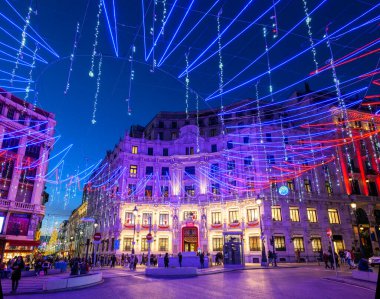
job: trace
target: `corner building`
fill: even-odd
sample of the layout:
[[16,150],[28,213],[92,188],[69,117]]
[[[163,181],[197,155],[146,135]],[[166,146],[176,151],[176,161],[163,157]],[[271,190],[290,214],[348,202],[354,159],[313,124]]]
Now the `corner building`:
[[[85,188],[85,195],[88,202],[88,216],[93,217],[99,226],[96,230],[103,235],[97,253],[104,256],[130,254],[133,248],[137,254],[147,253],[148,247],[146,236],[151,226],[154,241],[150,244],[152,252],[158,254],[201,250],[214,256],[218,252],[223,250],[223,232],[243,232],[244,255],[246,262],[261,262],[261,240],[260,221],[263,230],[262,237],[266,250],[272,250],[269,239],[274,238],[274,246],[280,261],[295,261],[295,251],[300,251],[301,260],[314,261],[320,250],[327,250],[330,244],[325,231],[331,227],[336,251],[357,246],[353,225],[355,218],[350,206],[351,199],[345,187],[345,178],[349,176],[341,170],[341,160],[335,147],[326,147],[318,151],[310,150],[310,143],[303,145],[302,141],[313,139],[317,130],[310,127],[306,128],[289,113],[278,107],[262,109],[246,100],[225,109],[231,111],[244,104],[244,112],[228,113],[222,120],[218,115],[219,111],[211,110],[190,113],[188,119],[185,113],[159,112],[146,127],[133,126],[130,131],[107,155],[91,176]],[[327,95],[295,93],[290,100],[305,113],[307,105],[332,97]],[[332,109],[324,111],[328,116],[325,122],[337,125],[337,118]],[[378,197],[366,196],[357,200],[377,205]],[[318,116],[309,115],[310,122],[318,122]],[[371,246],[378,244],[376,238]],[[258,199],[262,202],[259,208]]]
[[45,213],[45,204],[48,199],[48,195],[45,191],[45,178],[50,152],[54,143],[54,128],[56,123],[54,114],[44,111],[0,88],[0,219],[0,254],[2,259],[8,259],[18,255],[26,256],[32,254],[34,249],[39,245],[41,223]]

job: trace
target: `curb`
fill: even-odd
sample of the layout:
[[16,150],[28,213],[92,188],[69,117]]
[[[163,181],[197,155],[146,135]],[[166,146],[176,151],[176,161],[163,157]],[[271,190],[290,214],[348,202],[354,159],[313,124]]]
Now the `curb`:
[[5,293],[2,295],[7,296],[16,296],[21,295],[44,294],[57,293],[70,291],[79,289],[83,289],[85,288],[95,286],[104,283],[104,279],[100,280],[102,281],[96,283],[90,284],[83,286],[74,287],[70,288],[61,289],[48,291],[39,290],[35,291],[24,292],[10,293]]
[[362,288],[375,292],[376,290],[376,283],[368,281],[370,283],[374,284],[375,288],[375,289],[370,288],[366,286],[361,285],[359,282],[349,280],[341,279],[333,277],[326,277],[321,279],[328,280],[338,282],[344,284],[353,286]]

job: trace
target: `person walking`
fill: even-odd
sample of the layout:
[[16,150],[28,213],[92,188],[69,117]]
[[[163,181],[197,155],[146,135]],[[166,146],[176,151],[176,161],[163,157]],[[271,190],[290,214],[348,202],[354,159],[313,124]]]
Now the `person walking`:
[[204,252],[201,252],[199,256],[200,260],[200,265],[202,270],[204,267],[204,259],[205,255],[204,257]]
[[21,272],[25,265],[23,260],[22,256],[18,256],[18,257],[14,263],[13,263],[11,268],[13,271],[11,276],[12,284],[12,293],[15,293],[17,290],[19,282],[21,278]]
[[330,269],[330,266],[328,264],[329,260],[329,256],[328,253],[324,252],[323,255],[323,260],[325,264],[325,269]]
[[133,267],[133,270],[137,270],[136,269],[138,263],[138,259],[137,255],[135,255]]
[[295,253],[296,257],[296,262],[299,263],[300,263],[300,251],[298,248]]
[[116,261],[116,257],[114,254],[111,258],[111,266],[109,267],[114,268],[115,266]]
[[182,267],[182,257],[183,259],[182,254],[180,251],[178,254],[179,266]]
[[165,268],[168,268],[169,266],[169,257],[167,252],[164,257],[164,264]]
[[49,261],[47,260],[45,260],[42,265],[43,270],[44,272],[44,276],[47,276],[48,274],[49,265]]

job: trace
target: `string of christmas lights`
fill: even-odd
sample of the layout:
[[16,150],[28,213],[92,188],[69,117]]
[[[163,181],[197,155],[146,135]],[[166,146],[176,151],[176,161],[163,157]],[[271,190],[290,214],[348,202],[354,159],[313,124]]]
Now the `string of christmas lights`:
[[271,68],[269,54],[268,50],[267,37],[267,31],[266,27],[263,27],[263,33],[265,45],[265,49],[267,60],[268,75],[269,81],[269,88],[268,88],[272,103],[274,101],[273,94],[273,89],[271,72]]
[[128,98],[126,99],[127,105],[127,112],[129,116],[132,114],[131,101],[132,86],[132,82],[134,79],[135,73],[133,64],[134,60],[134,56],[136,51],[136,48],[133,44],[131,48],[131,53],[129,57],[130,67],[129,87],[128,94]]
[[79,34],[79,30],[80,26],[79,22],[77,22],[76,30],[75,34],[73,47],[72,52],[70,56],[70,65],[67,80],[66,87],[64,91],[65,96],[67,94],[70,87],[70,83],[71,73],[73,69],[73,64],[77,47]]
[[[224,135],[225,134],[224,113],[223,96],[222,95],[223,91],[223,87],[224,81],[223,83],[224,76],[223,69],[224,67],[223,62],[222,51],[221,30],[220,17],[222,13],[222,9],[219,10],[217,17],[217,25],[218,45],[218,52],[219,62],[218,66],[219,70],[219,83],[220,103],[220,117],[222,134]],[[187,67],[188,69],[188,64]]]
[[[33,70],[35,69],[36,61],[36,56],[39,48],[37,43],[34,51],[33,54],[33,55],[31,67],[29,71],[29,77],[27,86],[25,90],[26,93],[25,94],[24,100],[26,101],[28,99],[30,91],[31,85],[31,84],[33,81]],[[26,109],[26,103],[24,103],[24,112]]]
[[308,32],[309,41],[311,46],[311,51],[313,56],[313,60],[315,67],[315,71],[317,74],[319,68],[317,58],[316,59],[317,54],[316,49],[314,43],[312,31],[311,26],[311,20],[312,20],[309,13],[307,2],[306,0],[302,0],[303,4],[304,14],[305,12],[306,19],[305,21],[307,26]]
[[94,126],[96,122],[96,116],[98,100],[100,89],[100,85],[102,69],[102,54],[100,54],[99,62],[98,67],[98,73],[97,80],[96,85],[97,83],[96,89],[96,93],[95,93],[93,109],[92,118],[91,122]]
[[102,11],[102,0],[99,0],[97,18],[97,20],[95,28],[94,38],[93,49],[91,57],[91,65],[89,73],[89,77],[94,77],[94,72],[95,56],[97,55],[97,51],[99,32],[100,22],[100,18]]
[[[189,85],[190,81],[188,73],[186,71],[185,86],[185,107],[186,119],[189,119]],[[188,69],[189,63],[188,57],[189,53],[188,51],[187,53],[185,53],[186,70]]]
[[21,42],[16,56],[16,60],[15,65],[12,71],[11,79],[10,80],[10,84],[13,85],[13,81],[16,74],[16,70],[18,69],[19,63],[23,56],[23,50],[26,44],[26,36],[27,36],[26,32],[30,24],[31,15],[33,11],[34,10],[30,7],[29,6],[27,17],[26,16],[25,22],[21,36]]

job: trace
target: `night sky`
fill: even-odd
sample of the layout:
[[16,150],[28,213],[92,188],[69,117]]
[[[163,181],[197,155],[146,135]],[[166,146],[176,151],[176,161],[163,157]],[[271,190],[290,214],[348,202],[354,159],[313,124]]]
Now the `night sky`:
[[[372,41],[379,37],[379,20],[372,20],[380,14],[377,0],[332,0],[328,1],[304,0],[235,0],[223,1],[159,0],[156,6],[155,38],[162,27],[163,1],[167,8],[168,17],[174,2],[175,6],[154,51],[157,64],[176,33],[167,55],[176,46],[175,51],[152,73],[152,55],[145,62],[144,43],[148,53],[152,47],[153,1],[144,0],[145,16],[145,44],[141,0],[115,0],[117,21],[118,58],[115,53],[104,12],[100,16],[98,51],[103,56],[103,63],[95,125],[91,124],[96,86],[99,56],[95,57],[94,79],[89,77],[94,36],[99,2],[95,0],[23,0],[0,0],[0,57],[11,61],[0,60],[0,70],[11,73],[15,65],[17,51],[20,46],[21,32],[5,20],[4,15],[23,29],[30,2],[33,10],[29,23],[58,54],[59,59],[42,47],[37,52],[47,63],[38,62],[33,72],[32,88],[39,93],[31,92],[28,100],[32,102],[37,97],[37,105],[46,110],[55,113],[57,122],[56,134],[61,136],[54,149],[53,155],[72,144],[72,148],[64,160],[64,167],[58,169],[62,180],[80,172],[104,157],[106,150],[112,149],[132,124],[146,125],[158,111],[185,111],[185,77],[178,78],[185,70],[185,54],[188,53],[190,66],[206,49],[204,54],[194,65],[215,53],[210,59],[189,73],[190,88],[197,92],[201,99],[206,99],[218,89],[219,82],[217,28],[217,15],[220,14],[221,32],[240,14],[221,38],[221,46],[228,44],[222,51],[224,82],[232,81],[224,87],[225,91],[253,78],[249,83],[223,95],[223,103],[228,104],[242,99],[255,97],[255,85],[258,81],[260,96],[269,96],[268,64],[273,68],[311,46],[305,15],[304,3],[310,11],[322,4],[311,16],[310,26],[319,67],[325,66],[331,56],[325,41],[321,42],[327,26],[331,34],[370,9],[370,13],[339,32],[344,33],[366,22],[370,23],[331,41],[334,58],[339,58]],[[304,80],[315,68],[312,51],[308,50],[303,54],[271,72],[273,91],[284,90],[273,95],[275,101],[279,103],[291,95],[294,90],[304,88]],[[67,193],[66,183],[57,185],[49,184],[48,190],[51,195],[45,225],[60,220],[62,216],[67,216],[80,203],[81,191],[71,186],[71,193]],[[379,52],[337,68],[337,77],[342,82],[378,68]],[[331,70],[307,80],[313,90],[322,89],[333,85]],[[81,24],[68,94],[64,95],[77,21]],[[376,93],[369,80],[353,80],[351,85],[342,84],[342,93],[368,86],[368,94]],[[132,45],[136,47],[130,103],[132,114],[128,115],[127,100],[130,86],[130,57]],[[0,87],[10,90],[17,87],[25,89],[26,83],[16,82],[10,87],[9,74],[0,73]],[[220,97],[207,101],[200,100],[200,108],[219,107]],[[24,52],[32,55],[36,43],[27,36]],[[114,25],[112,0],[105,0],[110,22]],[[20,66],[15,74],[28,78],[30,68]],[[265,54],[263,27],[267,28],[268,55]],[[278,37],[274,39],[273,34],[274,15],[277,16]],[[189,99],[189,110],[195,110],[195,97],[192,92]],[[177,45],[204,15],[203,20],[182,43]],[[239,76],[233,77],[261,55],[263,55]],[[176,35],[177,29],[188,9],[192,5],[186,18]],[[8,4],[13,5],[23,18],[19,18]],[[50,162],[50,170],[59,162],[58,158]],[[21,98],[25,98],[25,91],[14,93]],[[31,63],[31,58],[24,55],[22,60]],[[246,26],[251,26],[242,34],[234,39]],[[378,48],[376,43],[367,52]],[[275,10],[269,8],[275,3]],[[205,17],[205,13],[214,6]],[[299,81],[295,86],[288,86]]]

